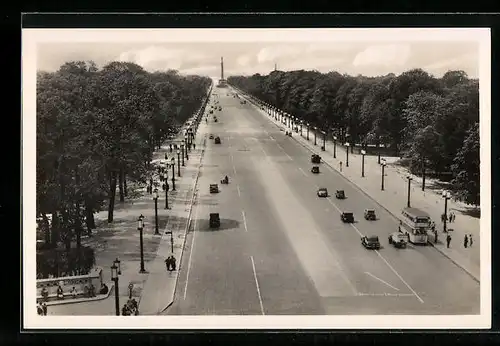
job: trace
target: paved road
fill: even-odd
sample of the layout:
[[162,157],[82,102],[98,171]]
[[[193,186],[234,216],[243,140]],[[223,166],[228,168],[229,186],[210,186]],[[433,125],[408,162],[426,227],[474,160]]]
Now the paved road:
[[[397,221],[337,173],[322,164],[319,176],[311,174],[310,153],[302,146],[289,138],[250,104],[244,105],[225,92],[217,91],[222,110],[216,112],[220,122],[210,124],[212,133],[221,137],[222,145],[209,142],[200,176],[198,200],[194,212],[193,229],[187,240],[174,304],[165,313],[170,314],[224,315],[343,314],[479,314],[479,284],[432,248],[411,246],[403,250],[394,249],[387,242],[387,235],[397,229]],[[378,235],[384,247],[378,252],[364,249],[360,243],[360,234]],[[321,200],[315,195],[319,186],[328,188],[331,194],[337,189],[344,189],[348,198],[340,202],[333,197]],[[220,212],[222,225],[220,230],[210,231],[208,225],[209,212]],[[229,185],[220,185],[220,194],[209,194],[208,185],[217,182],[226,174],[232,179]],[[353,211],[357,222],[352,226],[341,223],[339,210]],[[380,219],[373,222],[365,221],[362,217],[364,208],[375,208]]]

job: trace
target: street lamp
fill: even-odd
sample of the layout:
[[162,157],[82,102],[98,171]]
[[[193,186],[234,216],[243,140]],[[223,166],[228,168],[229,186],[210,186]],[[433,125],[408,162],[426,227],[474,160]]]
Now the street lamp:
[[451,196],[450,192],[446,191],[443,191],[442,194],[443,199],[444,197],[445,202],[444,217],[442,218],[443,220],[443,232],[447,232],[447,213],[448,201],[451,197]]
[[300,123],[300,132],[302,138],[303,136],[303,120],[301,120]]
[[140,273],[145,273],[144,265],[144,261],[143,242],[143,235],[144,221],[143,223],[144,216],[141,214],[138,219],[138,229],[140,232]]
[[175,159],[173,156],[171,160],[172,172],[172,179],[173,191],[176,191],[175,186]]
[[165,198],[165,209],[169,209],[168,202],[168,193],[169,189],[168,178],[168,169],[165,170],[164,178],[165,184],[164,182]]
[[366,152],[365,150],[361,150],[362,160],[362,177],[365,177],[364,172],[364,165]]
[[326,132],[324,131],[322,131],[323,137],[323,142],[322,151],[325,151],[326,149]]
[[119,282],[118,271],[118,267],[117,267],[114,262],[111,268],[111,277],[115,287],[115,312],[116,316],[120,316],[120,312],[119,293],[119,288],[118,286]]
[[121,261],[117,258],[116,258],[113,263],[113,264],[117,266],[118,270],[118,275],[121,275],[122,274],[121,269]]
[[171,252],[173,256],[174,253],[174,246],[173,235],[173,231],[168,231],[164,233],[169,234],[170,234],[171,246]]
[[309,129],[310,125],[311,124],[307,123],[307,130],[306,137],[308,141],[309,139]]
[[333,136],[334,146],[333,157],[336,158],[336,145],[337,137],[335,136]]
[[380,138],[379,138],[377,143],[378,155],[378,164],[382,163],[381,162],[381,158],[380,143]]
[[346,167],[349,167],[349,148],[350,144],[347,142],[345,143],[346,149]]
[[188,151],[188,146],[189,146],[187,142],[188,142],[187,136],[185,136],[184,142],[186,160],[189,160]]
[[178,158],[177,159],[178,177],[181,177],[180,168],[180,150],[177,150],[177,154]]
[[159,235],[158,226],[158,190],[156,187],[153,192],[153,197],[155,204],[155,235]]
[[317,145],[317,128],[318,127],[314,126],[314,131],[315,129],[314,134],[314,145]]
[[183,168],[185,166],[184,155],[185,155],[184,152],[184,144],[181,144],[181,148],[182,160],[182,164]]
[[410,176],[407,176],[408,182],[408,194],[407,192],[408,198],[407,203],[407,207],[410,207],[410,197],[411,189],[410,191],[411,187],[411,181],[414,179]]
[[381,162],[382,169],[382,173],[381,188],[382,192],[384,189],[384,183],[385,171],[386,161],[384,158]]

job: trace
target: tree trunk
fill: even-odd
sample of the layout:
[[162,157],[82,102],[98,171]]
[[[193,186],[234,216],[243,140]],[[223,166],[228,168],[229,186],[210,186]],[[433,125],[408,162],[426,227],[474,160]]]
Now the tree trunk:
[[110,186],[109,195],[108,216],[108,223],[112,223],[113,221],[113,214],[115,201],[116,191],[116,182],[117,184],[116,177],[116,171],[111,171],[109,174],[109,188]]
[[59,218],[57,211],[53,211],[52,213],[52,217],[51,236],[51,240],[52,248],[56,248],[57,247],[57,243],[59,239],[60,234],[59,229],[60,225]]
[[123,170],[121,167],[118,174],[119,178],[119,199],[122,204],[124,201],[124,196],[123,179]]
[[63,219],[63,225],[62,223],[63,230],[65,237],[64,239],[66,250],[67,251],[69,252],[71,249],[71,243],[72,237],[71,230],[69,226],[69,222],[67,212],[65,209],[62,213]]
[[91,237],[92,235],[92,229],[96,229],[94,215],[92,206],[91,205],[90,201],[86,200],[85,205],[85,218],[87,229],[88,236]]
[[125,197],[128,197],[128,191],[127,186],[126,173],[124,169],[123,174],[123,189]]

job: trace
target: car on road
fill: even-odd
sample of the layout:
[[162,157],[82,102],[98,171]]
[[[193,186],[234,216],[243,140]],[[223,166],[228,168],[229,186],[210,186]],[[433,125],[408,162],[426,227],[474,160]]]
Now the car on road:
[[406,234],[399,232],[394,232],[389,235],[388,240],[389,244],[391,244],[398,248],[406,248],[408,241],[408,237]]
[[321,171],[319,171],[319,166],[314,166],[311,168],[311,172],[315,174],[317,174]]
[[328,192],[327,188],[319,188],[317,192],[317,196],[320,197],[328,197]]
[[367,220],[376,220],[376,217],[375,210],[371,209],[365,209],[364,212],[364,218]]
[[241,103],[242,104],[246,104],[246,100],[242,100]]
[[222,107],[219,107],[219,111],[222,111]]
[[210,228],[219,228],[220,226],[220,218],[219,213],[210,213],[210,215],[209,224]]
[[209,187],[210,193],[217,193],[219,192],[218,185],[219,184],[210,184],[210,189]]
[[364,247],[368,249],[380,250],[380,244],[378,236],[374,236],[372,235],[370,236],[365,236],[361,237],[361,242]]
[[218,120],[217,118],[216,118],[214,118],[214,122],[216,122],[217,124]]
[[336,190],[336,191],[335,195],[337,199],[345,199],[345,194],[344,190]]
[[354,217],[352,212],[342,212],[341,217],[341,221],[345,223],[354,223]]
[[214,143],[217,144],[221,144],[221,140],[219,136],[217,136],[216,138],[215,136]]
[[314,154],[312,155],[311,156],[311,162],[317,164],[321,163],[321,159],[320,155]]
[[209,137],[209,139],[214,139],[214,135],[212,134],[210,134]]

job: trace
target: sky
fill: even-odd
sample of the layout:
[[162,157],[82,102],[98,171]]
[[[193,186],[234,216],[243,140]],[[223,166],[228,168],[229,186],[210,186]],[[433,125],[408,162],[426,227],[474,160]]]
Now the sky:
[[54,71],[67,61],[82,60],[93,60],[100,68],[110,61],[128,61],[137,63],[149,71],[174,69],[183,74],[196,74],[219,78],[220,74],[220,58],[224,58],[225,77],[236,75],[268,74],[277,66],[278,70],[285,71],[304,69],[325,72],[335,71],[352,75],[378,76],[390,73],[398,74],[414,68],[421,68],[437,77],[441,77],[447,70],[463,70],[472,78],[479,78],[479,42],[472,40],[437,40],[402,41],[399,35],[397,40],[384,39],[379,42],[373,39],[349,41],[348,40],[315,42],[311,39],[309,42],[275,41],[254,39],[250,42],[227,41],[221,42],[211,41],[210,37],[200,41],[176,42],[135,41],[127,42],[122,39],[118,42],[49,42],[37,44],[37,70]]

